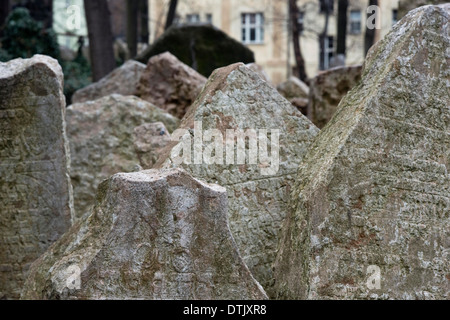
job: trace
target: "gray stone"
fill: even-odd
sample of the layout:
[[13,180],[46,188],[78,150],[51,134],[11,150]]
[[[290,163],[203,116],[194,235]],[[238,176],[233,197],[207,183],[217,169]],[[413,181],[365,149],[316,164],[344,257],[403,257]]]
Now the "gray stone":
[[300,167],[298,177],[292,192],[292,208],[286,220],[275,266],[275,279],[276,297],[287,299],[450,299],[449,292],[450,170],[450,100],[448,90],[450,46],[450,4],[442,6],[428,6],[411,12],[395,26],[387,36],[370,50],[364,68],[362,81],[342,101],[335,116],[317,137]]
[[[229,200],[228,212],[231,230],[244,260],[256,278],[263,286],[269,294],[272,280],[271,265],[275,256],[279,230],[286,213],[289,190],[294,181],[296,171],[309,145],[318,132],[316,127],[274,89],[241,62],[215,71],[210,78],[201,94],[191,107],[180,125],[180,130],[171,135],[173,139],[159,159],[154,168],[165,168],[181,166],[196,177],[211,183],[217,183],[227,188]],[[250,163],[248,154],[244,160],[236,158],[238,148],[234,138],[227,141],[227,130],[237,133],[251,128],[259,137],[259,147],[266,145],[261,137],[267,137],[267,144],[273,144],[268,157],[263,157],[262,149],[256,151],[259,157]],[[177,150],[188,142],[189,149],[194,134],[194,142],[203,134],[205,138],[195,150],[192,164],[180,161]],[[218,156],[222,153],[216,148],[215,161],[210,161],[212,143],[208,142],[206,137],[209,132],[215,135],[211,140],[218,146],[223,148],[223,160]],[[241,148],[249,152],[254,149],[249,142],[247,147]],[[231,140],[230,152],[226,150]],[[180,134],[184,137],[179,142]],[[200,148],[205,153],[199,153]],[[198,126],[201,121],[202,129]]]
[[99,81],[77,91],[76,91],[72,97],[72,103],[78,103],[95,100],[112,94],[120,94],[125,96],[130,95],[138,95],[137,86],[142,73],[145,69],[145,65],[139,62],[133,60],[129,60],[118,68],[114,70]]
[[180,61],[173,55],[166,51],[165,53],[152,57],[148,62],[147,66],[140,79],[139,84],[139,96],[143,99],[152,103],[181,119],[184,115],[188,107],[192,104],[199,94],[206,82],[206,78]]
[[256,63],[248,63],[250,64],[246,64],[246,66],[256,73],[265,81],[269,84],[272,85],[272,82],[269,76],[263,68],[262,66]]
[[288,80],[284,82],[277,86],[277,89],[281,95],[285,97],[286,99],[291,100],[297,98],[299,98],[308,99],[309,95],[309,87],[302,81],[296,77],[292,76],[288,79]]
[[320,128],[323,128],[331,119],[335,113],[340,102],[350,89],[351,89],[360,81],[362,66],[358,66],[336,67],[322,72],[310,81],[310,89],[308,111],[308,116],[314,124]]
[[156,122],[152,123],[146,123],[139,126],[134,129],[134,147],[142,168],[145,169],[151,169],[156,162],[164,147],[166,147],[169,142],[171,137],[169,132],[165,126],[162,122]]
[[36,55],[30,59],[16,59],[6,63],[0,63],[0,279],[0,298],[14,299],[19,297],[30,264],[37,258],[70,227],[73,213],[71,188],[68,170],[70,160],[65,132],[65,99],[63,93],[63,73],[57,61],[47,56]]
[[77,219],[90,211],[90,207],[94,204],[95,190],[101,181],[118,172],[133,172],[140,161],[133,146],[133,136],[134,128],[144,123],[159,121],[165,124],[169,131],[173,131],[177,127],[179,120],[148,102],[133,96],[123,96],[114,94],[100,99],[71,105],[67,109],[67,124],[72,160],[70,174],[74,191],[75,212]]
[[91,215],[72,227],[64,236],[31,266],[30,274],[24,287],[22,299],[179,299],[183,300],[200,299],[267,299],[265,292],[252,275],[240,257],[227,223],[227,196],[225,188],[215,185],[209,185],[195,179],[183,171],[175,170],[152,170],[135,173],[120,173],[103,182],[98,189],[96,205]]

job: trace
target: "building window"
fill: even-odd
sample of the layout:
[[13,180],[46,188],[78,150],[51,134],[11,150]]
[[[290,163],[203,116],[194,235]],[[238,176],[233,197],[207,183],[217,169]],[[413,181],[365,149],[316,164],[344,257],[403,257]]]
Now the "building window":
[[332,36],[327,36],[321,39],[324,41],[324,51],[321,51],[320,62],[320,68],[321,70],[325,70],[330,68],[330,63],[331,61],[334,56],[334,37]]
[[210,24],[211,24],[213,23],[212,18],[212,14],[208,13],[207,15],[206,13],[205,19],[206,17],[206,22]]
[[361,11],[359,10],[351,10],[350,13],[350,33],[353,34],[360,34],[361,32],[361,18],[362,20]]
[[198,23],[200,22],[200,18],[199,14],[188,14],[187,13],[186,18],[187,23]]
[[262,13],[243,13],[241,17],[242,17],[242,42],[246,44],[260,44],[264,42],[264,17]]
[[392,25],[395,25],[398,21],[398,10],[396,9],[395,8],[392,12]]
[[328,6],[328,8],[330,14],[333,13],[334,9],[334,0],[320,0],[320,13],[326,13]]

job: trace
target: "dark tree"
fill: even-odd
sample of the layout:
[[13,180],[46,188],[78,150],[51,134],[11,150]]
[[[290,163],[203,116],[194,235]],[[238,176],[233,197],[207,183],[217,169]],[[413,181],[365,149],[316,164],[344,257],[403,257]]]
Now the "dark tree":
[[166,21],[165,30],[166,30],[172,25],[176,15],[176,7],[177,9],[178,0],[170,0],[170,3]]
[[90,54],[92,67],[93,78],[94,82],[99,80],[113,70],[116,66],[113,48],[113,39],[110,21],[110,13],[107,0],[84,0],[86,19],[88,30]]
[[349,0],[339,0],[338,3],[338,8],[337,31],[337,48],[336,52],[339,56],[339,54],[346,56],[346,47],[347,25],[348,2],[348,1]]
[[0,37],[2,34],[3,30],[6,19],[10,11],[10,1],[8,0],[1,0],[0,3]]
[[126,0],[126,10],[127,16],[126,27],[127,25],[126,31],[126,35],[129,52],[129,58],[133,58],[137,55],[138,35],[138,18],[139,0]]
[[149,41],[149,32],[148,21],[149,23],[148,14],[148,0],[140,0],[139,6],[140,18],[140,42],[144,43],[148,43]]
[[325,69],[324,60],[325,62],[325,39],[327,38],[328,34],[329,19],[331,12],[332,14],[333,6],[333,0],[320,0],[320,4],[321,12],[323,12],[325,16],[325,21],[324,28],[322,32],[319,37],[320,45],[320,68],[321,70]]
[[[364,45],[364,50],[365,56],[369,50],[373,45],[375,41],[376,30],[377,29],[373,28],[372,29],[366,28],[365,38]],[[378,0],[369,0],[369,6],[376,5],[374,6],[378,6]],[[368,18],[372,15],[371,13],[367,13],[367,18]]]
[[294,51],[296,63],[295,74],[296,77],[305,82],[307,81],[307,76],[305,67],[305,63],[304,59],[302,55],[300,43],[300,35],[302,31],[301,29],[302,27],[299,23],[300,12],[296,3],[296,0],[289,0],[289,17],[291,26]]

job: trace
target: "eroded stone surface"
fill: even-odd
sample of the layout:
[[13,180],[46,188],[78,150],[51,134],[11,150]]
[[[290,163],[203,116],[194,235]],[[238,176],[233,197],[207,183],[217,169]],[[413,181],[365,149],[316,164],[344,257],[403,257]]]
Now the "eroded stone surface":
[[[280,226],[285,216],[289,190],[294,181],[294,176],[307,148],[318,132],[315,126],[273,88],[241,62],[215,71],[210,78],[201,94],[183,119],[180,127],[186,134],[182,140],[178,142],[179,135],[172,134],[175,141],[170,143],[165,151],[165,155],[160,156],[155,168],[181,166],[196,177],[211,183],[217,183],[227,188],[229,199],[229,207],[228,212],[231,230],[244,260],[256,278],[270,294],[270,290],[272,278],[271,265],[274,260]],[[260,142],[264,142],[259,135],[269,138],[267,144],[259,143],[263,146],[278,142],[279,155],[272,158],[273,154],[269,153],[270,158],[279,160],[279,166],[275,166],[273,161],[263,158],[261,150],[257,151],[258,158],[253,164],[249,163],[248,154],[245,161],[238,161],[235,139],[231,139],[231,152],[226,151],[227,147],[226,137],[228,129],[237,134],[239,130],[254,129]],[[191,164],[180,163],[177,151],[187,140],[190,146],[202,133],[205,138],[211,129],[217,129],[211,140],[223,147],[223,159],[218,158],[209,165],[208,158],[197,152],[192,153]],[[205,151],[203,155],[214,155],[208,151],[212,142],[200,139],[200,149]],[[279,135],[277,142],[276,129]],[[227,156],[233,161],[228,162]],[[247,152],[251,146],[246,146]],[[202,129],[198,126],[201,121]]]
[[309,99],[309,87],[304,82],[297,78],[293,76],[291,76],[288,80],[284,82],[277,86],[277,89],[281,95],[285,97],[286,99],[291,100],[297,98]]
[[256,73],[261,77],[261,79],[265,80],[268,84],[273,85],[269,76],[262,66],[256,63],[248,63],[250,64],[246,64],[246,66]]
[[103,182],[97,192],[97,203],[91,215],[72,227],[63,237],[32,265],[22,298],[27,299],[190,299],[263,299],[268,298],[262,288],[253,277],[239,255],[227,223],[227,195],[224,187],[206,184],[193,178],[180,169],[143,171],[135,173],[120,173]]
[[173,55],[166,51],[165,53],[152,57],[148,62],[147,66],[141,77],[139,84],[139,96],[143,99],[150,102],[167,111],[178,118],[182,118],[186,112],[186,110],[195,100],[206,82],[206,78],[191,68],[180,61]]
[[318,75],[310,81],[310,89],[308,111],[308,116],[314,124],[320,128],[323,128],[331,119],[334,115],[341,100],[348,92],[352,88],[360,81],[362,66],[358,66],[336,67],[323,72]]
[[63,73],[57,61],[47,56],[37,55],[30,59],[16,59],[6,63],[0,63],[0,298],[14,299],[19,297],[30,264],[37,258],[70,227],[73,213],[70,180],[68,175],[69,155],[64,123],[65,101],[63,93]]
[[178,125],[179,120],[148,102],[133,96],[123,96],[114,94],[100,99],[71,105],[67,109],[67,125],[72,159],[70,174],[74,191],[74,200],[76,217],[78,218],[90,211],[90,206],[94,204],[95,190],[101,181],[118,172],[131,172],[139,168],[139,160],[133,145],[133,136],[134,128],[144,123],[158,121],[163,122],[169,131],[173,131]]
[[[292,196],[292,210],[287,218],[275,267],[275,273],[277,298],[348,299],[449,299],[449,262],[450,162],[450,100],[448,92],[450,47],[450,5],[440,6],[428,6],[411,12],[380,42],[369,51],[361,83],[343,99],[335,116],[327,127],[321,131],[301,165]],[[377,267],[380,272],[380,288],[376,283]]]
[[120,67],[114,70],[99,81],[77,91],[75,93],[72,98],[72,103],[78,103],[95,100],[112,94],[120,94],[125,96],[130,95],[138,95],[137,87],[142,73],[145,69],[145,64],[133,60],[129,60]]
[[152,123],[146,123],[139,126],[134,129],[134,147],[138,157],[140,164],[143,169],[151,169],[156,162],[163,149],[170,141],[170,134],[163,122],[156,122]]

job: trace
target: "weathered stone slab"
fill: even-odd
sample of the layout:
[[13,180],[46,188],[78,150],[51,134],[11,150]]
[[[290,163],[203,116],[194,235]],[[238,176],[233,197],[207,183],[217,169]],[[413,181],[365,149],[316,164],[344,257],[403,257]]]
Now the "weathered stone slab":
[[152,123],[146,123],[139,126],[134,129],[134,147],[142,168],[145,169],[151,169],[156,162],[163,149],[167,146],[171,139],[170,133],[162,122],[156,122]]
[[199,94],[206,82],[206,78],[191,68],[180,61],[173,55],[166,51],[165,53],[152,57],[148,62],[147,66],[140,79],[139,86],[139,96],[143,99],[152,103],[179,118],[183,117],[188,107],[192,104]]
[[327,70],[318,75],[310,81],[310,89],[308,111],[308,117],[314,124],[320,128],[323,128],[331,119],[334,115],[341,100],[348,92],[351,89],[360,81],[362,66],[354,66],[338,67]]
[[309,97],[309,87],[302,81],[296,77],[292,76],[287,80],[276,87],[279,93],[287,99],[290,100],[298,98],[308,99]]
[[64,123],[65,101],[63,93],[63,73],[57,61],[47,56],[37,55],[30,59],[17,59],[4,63],[0,63],[0,298],[14,299],[19,297],[30,264],[37,258],[70,227],[73,213],[71,187],[68,173],[69,155]]
[[256,63],[248,63],[250,64],[246,64],[246,66],[256,73],[264,80],[269,84],[272,85],[272,82],[269,75],[267,73],[262,66]]
[[450,197],[450,99],[448,95],[450,32],[450,5],[439,6],[429,6],[413,11],[400,21],[386,37],[369,51],[361,83],[344,98],[330,124],[320,132],[300,167],[298,177],[292,193],[292,209],[283,228],[283,234],[275,266],[276,298],[350,299],[449,299],[449,263]]
[[[215,70],[201,94],[191,107],[181,123],[180,130],[171,135],[173,140],[160,157],[154,168],[183,167],[194,176],[209,182],[217,183],[227,188],[229,199],[229,207],[228,211],[231,230],[244,260],[256,278],[269,293],[272,279],[271,265],[275,257],[279,230],[286,213],[289,190],[294,181],[296,171],[309,145],[318,132],[317,128],[293,106],[254,72],[241,63]],[[244,139],[244,132],[255,138],[245,148]],[[186,157],[188,161],[183,161],[179,155],[186,156],[190,151],[194,143],[192,157]],[[238,143],[231,134],[238,136]],[[180,153],[180,148],[186,147],[186,141],[188,146]],[[248,154],[256,156],[250,160]],[[264,147],[269,151],[265,156]],[[245,150],[242,158],[238,156]]]
[[72,98],[72,103],[78,103],[95,100],[112,94],[120,94],[125,96],[132,95],[138,95],[137,87],[141,76],[145,68],[145,64],[133,60],[129,60],[120,67],[114,70],[99,81],[79,90],[75,92]]
[[71,105],[67,109],[67,125],[72,159],[70,174],[74,191],[74,200],[76,217],[78,218],[90,211],[90,207],[94,204],[95,190],[101,181],[118,172],[131,172],[139,168],[139,160],[133,145],[133,136],[134,128],[144,123],[158,121],[164,123],[168,130],[172,131],[177,127],[179,120],[148,102],[133,96],[123,96],[114,94],[95,100]]
[[229,229],[227,219],[227,196],[225,188],[215,185],[209,185],[193,178],[180,169],[143,171],[135,173],[118,173],[102,183],[97,191],[97,203],[91,214],[73,227],[37,261],[33,264],[22,295],[24,299],[189,299],[267,299],[265,292],[253,277],[240,256]]

